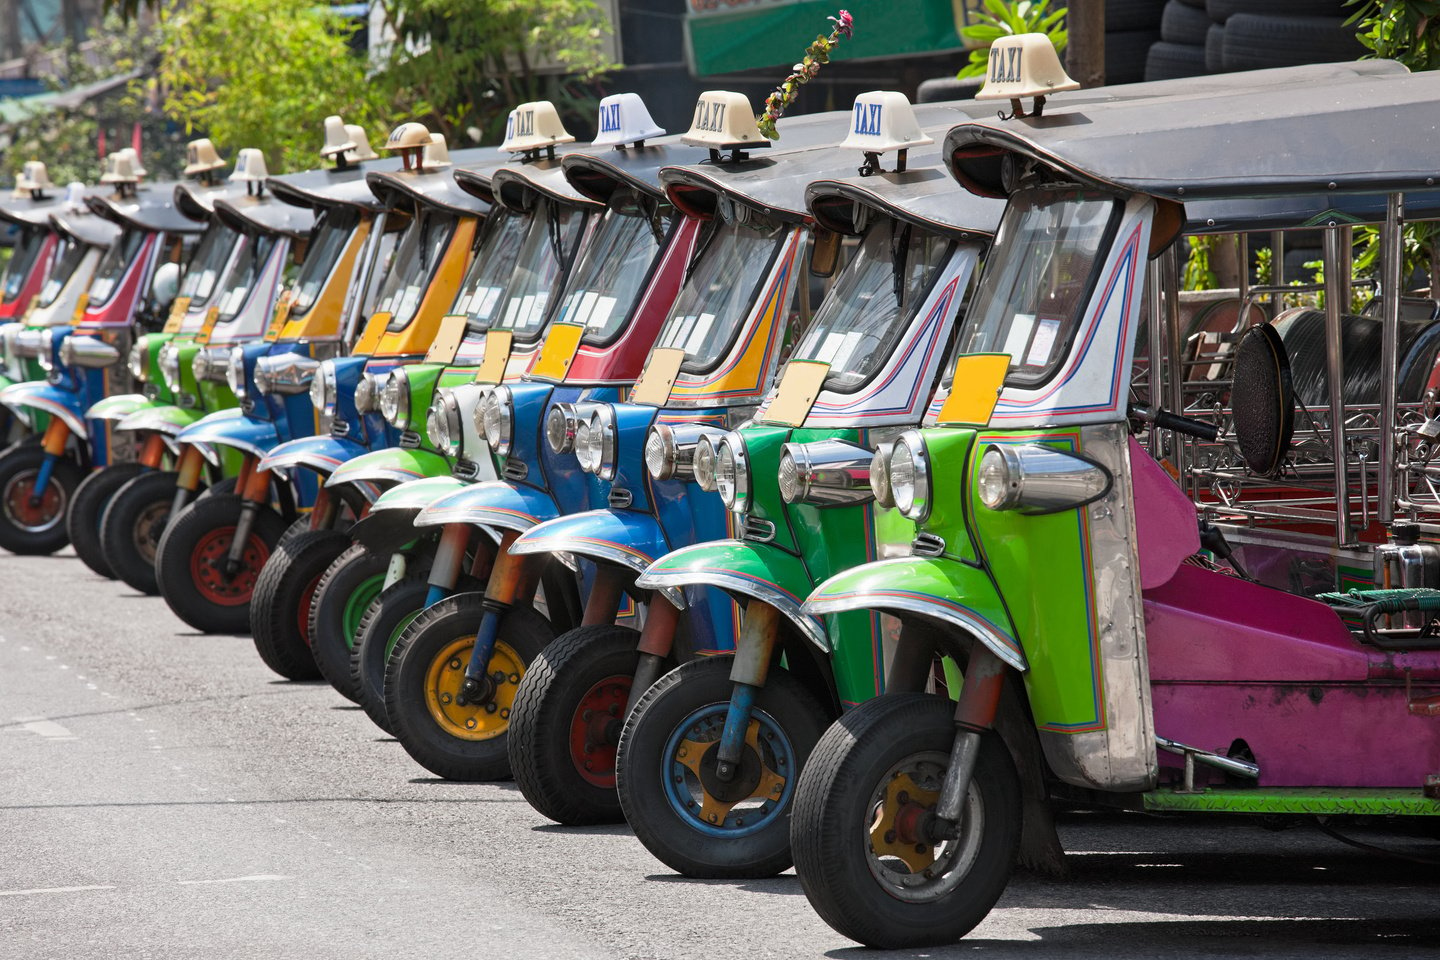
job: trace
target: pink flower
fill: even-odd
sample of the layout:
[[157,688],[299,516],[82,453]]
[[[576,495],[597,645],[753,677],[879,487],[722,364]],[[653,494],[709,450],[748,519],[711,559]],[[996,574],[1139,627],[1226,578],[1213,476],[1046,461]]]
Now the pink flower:
[[827,18],[836,24],[835,28],[836,32],[848,38],[853,35],[853,17],[847,10],[841,9],[838,16]]

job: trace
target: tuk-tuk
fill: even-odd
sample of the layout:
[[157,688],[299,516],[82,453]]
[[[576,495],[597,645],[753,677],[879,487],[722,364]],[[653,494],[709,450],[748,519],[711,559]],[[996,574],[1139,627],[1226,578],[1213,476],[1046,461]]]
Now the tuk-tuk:
[[[833,575],[807,598],[804,613],[886,612],[902,624],[881,695],[849,711],[822,736],[799,780],[791,827],[796,866],[809,901],[831,926],[864,944],[893,947],[949,943],[976,926],[1003,892],[1022,843],[1029,856],[1059,852],[1048,800],[1169,813],[1430,816],[1440,815],[1440,646],[1431,629],[1440,589],[1434,548],[1412,526],[1440,505],[1424,479],[1434,421],[1425,380],[1436,367],[1435,342],[1422,337],[1401,357],[1401,234],[1407,190],[1434,217],[1436,165],[1412,134],[1429,128],[1440,79],[1383,62],[1233,75],[1223,90],[1046,105],[1048,95],[1072,86],[1043,35],[997,40],[982,99],[1010,100],[1009,112],[955,127],[944,150],[954,177],[970,192],[1008,199],[979,291],[957,335],[933,427],[905,433],[871,470],[872,486],[918,525],[911,553]],[[1178,239],[1192,205],[1221,200],[1253,203],[1318,196],[1303,224],[1325,234],[1324,310],[1283,313],[1215,341],[1181,336]],[[1348,316],[1350,271],[1343,231],[1382,218],[1381,317]],[[1220,141],[1286,144],[1283,152],[1216,152]],[[1143,376],[1133,379],[1135,345],[1144,328],[1150,355]],[[948,661],[964,679],[937,679],[936,660]],[[1325,398],[1300,405],[1302,384]]]
[[[49,227],[48,214],[63,203],[74,205],[80,202],[80,197],[58,187],[50,180],[45,163],[37,160],[25,162],[10,195],[0,197],[0,220],[12,251],[0,275],[0,322],[14,320],[29,307],[31,298],[39,294],[57,257],[59,239]],[[0,380],[0,387],[10,385]]]

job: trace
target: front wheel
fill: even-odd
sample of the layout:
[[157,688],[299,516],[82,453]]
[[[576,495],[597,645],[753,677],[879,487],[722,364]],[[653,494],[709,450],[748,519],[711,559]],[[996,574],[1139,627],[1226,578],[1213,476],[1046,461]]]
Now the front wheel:
[[615,761],[618,739],[625,720],[624,713],[639,660],[637,630],[608,624],[581,626],[560,636],[543,650],[521,681],[515,697],[509,741],[509,759],[514,776],[526,799],[541,814],[567,826],[622,821],[623,817],[616,789]]
[[155,571],[157,546],[168,522],[175,497],[178,474],[172,471],[146,471],[123,484],[110,500],[101,519],[101,544],[108,564],[116,577],[137,591],[151,596],[159,593]]
[[653,855],[683,875],[700,878],[764,878],[781,872],[791,865],[788,822],[797,776],[832,717],[807,688],[786,671],[774,668],[756,698],[737,774],[725,782],[716,775],[718,749],[734,686],[729,676],[733,657],[719,656],[690,661],[667,674],[646,692],[624,726],[617,759],[617,784],[621,806],[636,835]]
[[355,703],[360,703],[359,686],[350,666],[361,620],[370,604],[380,593],[383,588],[389,561],[387,557],[368,550],[361,544],[353,543],[344,549],[332,562],[318,582],[310,609],[309,637],[311,653],[322,675],[343,696]]
[[256,581],[250,619],[250,628],[257,653],[270,669],[289,680],[313,680],[321,675],[312,650],[311,613],[319,582],[330,565],[349,543],[347,535],[331,530],[307,530],[295,533],[293,526],[275,547]]
[[385,704],[395,735],[415,761],[444,779],[464,781],[493,781],[511,776],[507,753],[507,738],[511,705],[523,673],[554,633],[548,621],[528,607],[511,608],[503,613],[492,656],[486,670],[493,682],[493,692],[481,703],[460,703],[458,697],[483,614],[483,593],[464,593],[447,598],[420,613],[401,635],[390,658],[385,675]]
[[6,449],[0,457],[0,548],[18,555],[51,555],[69,542],[64,519],[74,495],[83,478],[82,471],[73,461],[65,457],[55,458],[49,479],[40,495],[34,495],[43,465],[48,456],[39,445],[17,444]]
[[1022,816],[1020,784],[1007,750],[995,734],[985,735],[955,838],[936,837],[931,827],[955,736],[954,705],[943,698],[921,694],[898,694],[879,697],[854,708],[824,734],[800,779],[791,828],[796,867],[805,893],[817,913],[838,932],[869,947],[908,948],[954,943],[984,919],[1007,885],[1015,863]]
[[66,530],[71,543],[81,561],[95,573],[108,579],[117,579],[116,575],[106,558],[101,537],[103,515],[109,503],[121,487],[147,469],[139,463],[128,462],[114,464],[90,473],[77,487],[66,517]]
[[184,622],[203,633],[245,634],[249,628],[249,608],[258,576],[287,527],[282,517],[267,505],[258,508],[237,569],[227,570],[227,558],[244,502],[237,495],[216,495],[195,500],[178,515],[160,539],[155,560],[158,588],[173,612]]

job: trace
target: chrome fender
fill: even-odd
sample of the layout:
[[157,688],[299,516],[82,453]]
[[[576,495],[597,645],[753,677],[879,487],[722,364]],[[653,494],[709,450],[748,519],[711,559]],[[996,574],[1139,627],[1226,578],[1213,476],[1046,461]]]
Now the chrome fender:
[[119,420],[115,428],[124,431],[151,431],[174,437],[186,428],[199,421],[204,416],[203,412],[195,409],[184,408],[171,404],[160,404],[140,409]]
[[295,466],[302,466],[327,476],[341,465],[368,452],[365,446],[347,439],[326,435],[299,438],[282,443],[271,449],[257,467],[263,470],[281,470]]
[[414,521],[417,527],[465,523],[523,532],[546,520],[555,518],[560,513],[551,495],[539,489],[498,480],[473,484],[426,507]]
[[369,512],[350,527],[349,534],[354,541],[377,553],[393,553],[416,538],[415,520],[423,509],[439,499],[466,487],[467,483],[452,476],[422,478],[402,483],[385,491],[371,506]]
[[97,402],[85,411],[85,418],[118,421],[139,410],[152,407],[169,405],[157,400],[153,400],[140,393],[111,396]]
[[379,481],[399,483],[430,477],[448,476],[451,470],[449,462],[438,454],[420,448],[388,448],[367,453],[349,460],[332,471],[326,483],[327,488],[349,483],[373,483]]
[[27,424],[31,422],[24,410],[28,407],[42,411],[63,421],[75,435],[82,439],[88,439],[88,432],[79,403],[78,394],[60,389],[44,381],[32,381],[12,384],[0,391],[0,404],[10,410]]
[[218,447],[230,447],[261,459],[280,442],[274,422],[245,416],[239,408],[231,408],[209,414],[181,432],[176,439],[180,442],[197,446],[208,461],[215,466],[221,465]]

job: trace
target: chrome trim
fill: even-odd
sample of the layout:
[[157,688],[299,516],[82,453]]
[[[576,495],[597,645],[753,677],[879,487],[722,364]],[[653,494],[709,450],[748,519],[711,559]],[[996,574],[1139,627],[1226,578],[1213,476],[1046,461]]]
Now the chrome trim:
[[254,379],[257,391],[263,394],[272,393],[290,395],[309,392],[311,383],[322,362],[293,352],[257,358],[254,373]]
[[887,595],[882,598],[868,594],[854,594],[841,598],[806,601],[803,608],[816,616],[860,610],[891,610],[914,614],[946,623],[960,629],[981,642],[1005,663],[1022,673],[1029,669],[1026,658],[1012,646],[1013,640],[998,633],[977,618],[966,617],[962,612],[965,608],[957,604],[951,606],[917,597]]
[[528,465],[524,462],[519,460],[509,459],[506,462],[502,471],[502,475],[504,479],[517,482],[525,480],[528,476]]
[[[695,479],[695,454],[702,439],[724,436],[725,430],[712,426],[692,423],[674,424],[655,423],[651,426],[647,434],[644,456],[647,471],[652,478],[659,480],[677,479],[682,480]],[[659,445],[658,466],[651,459],[652,442]]]
[[704,575],[685,572],[651,574],[647,572],[637,578],[636,586],[647,589],[677,588],[693,584],[718,587],[729,592],[755,598],[773,606],[787,616],[803,634],[823,652],[830,653],[829,637],[815,619],[804,614],[798,604],[777,589],[750,579],[708,570]]
[[[802,502],[823,506],[857,504],[873,499],[870,483],[870,465],[874,454],[859,446],[837,438],[806,443],[787,443],[783,445],[779,470],[781,478],[780,491],[786,503]],[[794,473],[794,487],[788,491],[784,479],[787,467],[787,458]]]
[[[713,444],[715,451],[715,466],[716,488],[720,493],[722,501],[732,512],[741,513],[748,507],[750,498],[749,465],[743,437],[738,431],[730,431],[725,434],[717,444]],[[719,491],[719,465],[722,454],[727,448],[730,452],[734,467],[733,487],[731,497],[726,497],[723,491]]]
[[749,541],[764,543],[774,542],[776,532],[776,525],[772,522],[748,515],[744,517],[742,539]]
[[120,360],[121,354],[117,347],[93,336],[71,335],[62,342],[60,349],[60,361],[66,367],[99,368],[112,366]]
[[634,497],[630,491],[619,487],[613,487],[609,493],[607,499],[607,504],[610,509],[628,509],[633,503]]
[[870,476],[871,492],[877,506],[885,508],[894,508],[895,504],[889,478],[889,461],[895,445],[893,440],[878,445],[870,463]]
[[918,532],[911,544],[912,555],[926,557],[938,557],[943,555],[947,546],[946,541],[938,535],[926,532]]
[[907,518],[918,523],[923,521],[929,516],[931,503],[930,476],[926,446],[921,431],[911,429],[904,432],[897,440],[889,462],[887,473],[890,479],[892,498],[894,494],[894,459],[902,445],[909,451],[913,464],[914,476],[911,502],[909,508],[899,508],[898,497],[894,498],[901,513]]
[[564,454],[573,450],[580,421],[575,404],[566,402],[555,403],[546,415],[544,430],[547,443],[554,454]]
[[988,465],[1000,464],[1002,487],[994,502],[984,495],[984,486],[978,491],[985,506],[993,510],[1014,510],[1031,515],[1051,513],[1077,508],[1104,497],[1113,482],[1113,477],[1104,467],[1088,459],[1040,444],[993,444],[988,444],[982,455],[979,470],[984,475]]

